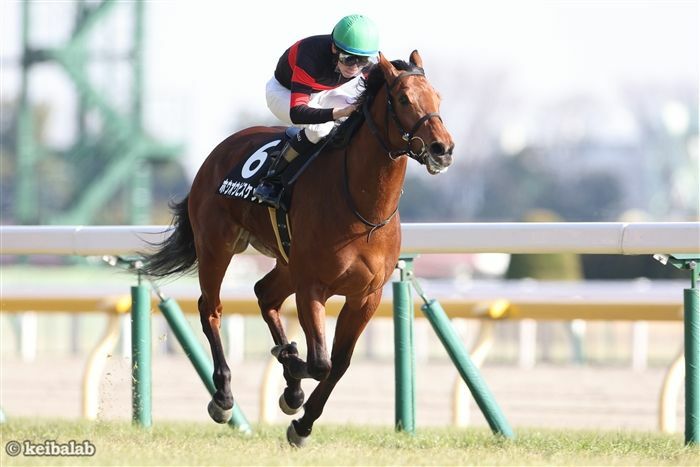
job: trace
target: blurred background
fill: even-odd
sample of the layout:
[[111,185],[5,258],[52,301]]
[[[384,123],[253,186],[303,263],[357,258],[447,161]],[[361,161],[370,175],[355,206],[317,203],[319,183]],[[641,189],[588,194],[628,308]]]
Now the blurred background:
[[[428,77],[443,96],[441,114],[455,141],[455,163],[447,173],[433,178],[415,164],[410,164],[401,205],[401,222],[588,221],[699,221],[700,217],[698,153],[699,9],[697,1],[469,1],[457,6],[447,1],[404,1],[303,2],[303,6],[286,2],[168,1],[10,1],[0,3],[0,224],[168,224],[168,201],[182,199],[203,159],[226,136],[250,125],[279,125],[265,106],[264,87],[283,51],[301,37],[328,33],[343,15],[358,12],[372,17],[381,29],[381,50],[389,59],[407,59],[412,49],[420,50]],[[662,297],[680,296],[688,276],[648,258],[595,255],[427,255],[416,260],[416,272],[437,295],[466,297],[487,289],[492,299],[510,288],[562,280],[615,289],[631,296],[642,290],[659,290]],[[49,292],[68,288],[102,294],[129,283],[128,276],[118,276],[95,261],[74,258],[1,256],[1,294]],[[584,335],[575,326],[544,323],[538,329],[538,360],[546,364],[627,366],[631,358],[632,323],[602,322],[589,324]],[[35,355],[28,360],[62,356],[74,365],[94,345],[105,323],[103,316],[41,315],[38,319]],[[680,323],[657,323],[646,336],[654,383],[676,352],[683,336]],[[6,368],[27,369],[21,354],[22,317],[2,313],[2,360]],[[520,324],[503,322],[496,331],[499,342],[485,363],[517,365]],[[267,258],[247,256],[233,263],[228,276],[243,293],[272,265]],[[261,360],[271,343],[261,319],[245,317],[245,357]],[[366,355],[375,359],[392,352],[376,342],[390,342],[391,327],[378,322]],[[17,381],[6,370],[2,378],[5,402]],[[197,286],[193,279],[187,278],[165,285],[173,290]],[[437,348],[422,355],[443,361],[445,357]],[[178,350],[164,346],[165,356]]]
[[[214,146],[233,132],[254,124],[277,124],[265,105],[264,88],[282,52],[295,41],[308,35],[329,33],[338,18],[355,10],[374,18],[382,33],[381,49],[390,59],[406,59],[414,47],[422,53],[429,78],[444,98],[441,112],[456,141],[456,165],[443,177],[430,177],[412,163],[401,210],[404,221],[517,221],[533,208],[551,209],[567,221],[615,221],[632,209],[652,221],[690,220],[698,217],[698,7],[696,1],[588,2],[563,1],[465,2],[458,15],[448,2],[436,1],[428,9],[423,2],[355,2],[352,7],[334,2],[307,2],[297,11],[283,2],[244,5],[210,1],[112,2],[2,2],[2,222],[6,224],[71,223],[115,224],[169,221],[166,200],[183,196],[198,167]],[[147,186],[150,199],[138,190]]]

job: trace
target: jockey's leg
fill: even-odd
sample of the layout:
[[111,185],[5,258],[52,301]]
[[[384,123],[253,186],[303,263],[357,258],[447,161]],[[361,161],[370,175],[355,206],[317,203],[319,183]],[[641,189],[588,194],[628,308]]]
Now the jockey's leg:
[[266,86],[266,95],[267,105],[272,114],[281,121],[288,125],[292,125],[293,124],[289,115],[290,110],[289,105],[291,95],[291,91],[283,86],[273,77],[268,82]]
[[305,130],[301,129],[294,138],[285,144],[280,154],[274,161],[270,167],[266,175],[255,189],[253,193],[259,202],[267,204],[279,210],[280,201],[283,188],[282,173],[295,158],[301,154],[306,155],[310,153],[316,145],[307,138]]
[[[283,187],[281,175],[291,162],[299,155],[305,156],[313,153],[314,146],[331,132],[336,122],[331,121],[323,123],[300,125],[302,128],[293,139],[286,143],[280,154],[271,165],[266,175],[252,193],[260,202],[279,209]],[[354,101],[358,93],[357,84],[360,78],[356,78],[337,88],[312,94],[309,103],[309,107],[322,108],[343,107]],[[268,106],[273,113],[282,121],[290,123],[288,106],[290,91],[282,86],[276,79],[272,78],[267,84],[266,95]]]

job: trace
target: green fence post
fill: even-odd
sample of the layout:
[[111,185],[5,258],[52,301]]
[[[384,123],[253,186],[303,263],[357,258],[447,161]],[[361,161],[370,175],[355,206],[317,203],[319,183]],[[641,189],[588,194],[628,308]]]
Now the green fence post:
[[665,264],[669,263],[680,269],[690,270],[691,276],[691,288],[684,290],[684,346],[685,368],[685,445],[700,445],[700,290],[697,283],[700,279],[700,252],[690,254],[654,255],[654,258]]
[[[213,364],[196,338],[183,313],[176,301],[170,298],[165,298],[159,292],[159,296],[161,300],[158,306],[181,345],[187,356],[195,368],[200,378],[209,392],[212,396],[216,391],[213,380]],[[250,434],[252,430],[248,421],[237,403],[234,403],[233,412],[229,425],[246,434]]]
[[141,283],[141,276],[139,272],[138,277],[138,285],[131,287],[132,308],[131,313],[132,376],[132,419],[135,424],[148,428],[152,426],[152,415],[151,411],[152,401],[151,374],[151,304],[149,287]]
[[400,273],[400,280],[393,282],[393,309],[394,331],[395,365],[395,430],[403,431],[411,434],[415,433],[415,360],[413,342],[413,323],[414,317],[413,302],[411,296],[410,282],[407,280],[412,267],[413,256],[401,256],[398,266]]
[[469,388],[477,404],[481,410],[493,432],[508,438],[515,438],[514,434],[511,428],[478,370],[471,360],[445,312],[437,301],[431,300],[422,305],[422,309],[459,372],[462,378]]
[[700,316],[700,291],[697,287],[697,269],[693,272],[694,281],[693,287],[684,290],[684,321],[685,361],[686,378],[685,391],[686,414],[685,419],[685,444],[700,444]]

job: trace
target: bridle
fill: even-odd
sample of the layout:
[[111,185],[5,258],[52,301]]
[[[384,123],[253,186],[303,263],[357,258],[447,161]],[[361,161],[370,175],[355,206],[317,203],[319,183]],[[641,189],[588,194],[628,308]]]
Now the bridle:
[[398,212],[399,206],[398,204],[388,218],[378,223],[373,223],[360,214],[352,198],[349,187],[347,162],[348,158],[348,149],[346,145],[344,157],[344,173],[343,175],[345,196],[350,208],[358,219],[364,224],[371,228],[367,237],[367,241],[368,243],[373,232],[378,229],[388,224]]
[[[387,94],[387,108],[385,126],[388,135],[388,121],[390,114],[401,134],[402,139],[406,142],[406,149],[392,150],[387,142],[383,139],[377,126],[371,116],[367,99],[363,104],[363,114],[366,122],[371,132],[379,142],[390,158],[395,159],[400,156],[405,154],[423,165],[427,164],[428,151],[427,146],[420,136],[414,136],[422,124],[431,118],[437,118],[442,122],[440,115],[436,112],[432,112],[422,116],[413,126],[410,131],[406,131],[403,127],[395,112],[391,92],[398,82],[404,78],[414,75],[421,76],[425,76],[423,69],[418,67],[408,71],[402,71],[394,80],[391,84],[385,83]],[[411,144],[415,141],[420,142],[421,148],[419,153],[414,152]]]
[[[395,112],[392,98],[391,91],[400,80],[412,75],[425,76],[423,69],[417,67],[414,69],[401,72],[390,85],[386,82],[387,100],[387,108],[385,126],[388,140],[389,115],[391,115],[401,134],[402,139],[406,142],[406,149],[392,150],[387,142],[382,137],[379,129],[370,114],[368,100],[365,100],[362,107],[364,118],[371,132],[391,159],[393,160],[405,154],[423,165],[427,165],[428,151],[427,146],[423,140],[415,134],[423,123],[433,117],[437,118],[442,122],[440,115],[436,112],[429,113],[421,117],[413,126],[409,132],[405,131]],[[373,223],[361,215],[352,199],[349,187],[347,161],[347,148],[346,146],[344,165],[344,185],[346,198],[352,211],[361,222],[371,228],[366,239],[369,243],[372,232],[388,224],[397,213],[399,208],[398,204],[389,217],[378,223]],[[421,145],[420,153],[414,152],[412,146],[413,141],[419,141]]]

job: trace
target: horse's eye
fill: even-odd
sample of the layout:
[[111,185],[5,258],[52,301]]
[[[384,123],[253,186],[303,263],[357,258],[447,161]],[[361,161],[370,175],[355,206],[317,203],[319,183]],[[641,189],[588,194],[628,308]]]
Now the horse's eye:
[[409,104],[409,100],[406,94],[402,94],[399,96],[399,100],[400,104],[404,105],[408,105]]

